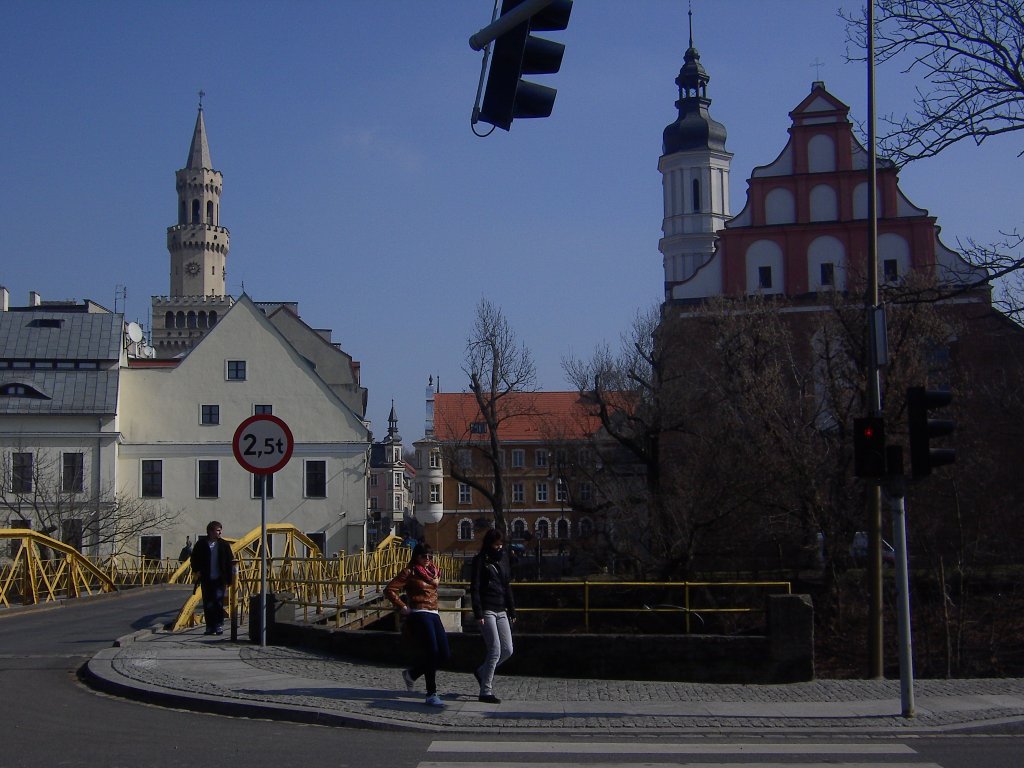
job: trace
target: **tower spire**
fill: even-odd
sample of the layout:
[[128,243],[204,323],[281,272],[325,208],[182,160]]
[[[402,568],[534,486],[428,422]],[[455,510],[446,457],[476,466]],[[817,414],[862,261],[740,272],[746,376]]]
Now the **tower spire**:
[[185,169],[190,170],[213,169],[207,137],[203,113],[202,98],[206,93],[200,90],[200,99],[196,121]]

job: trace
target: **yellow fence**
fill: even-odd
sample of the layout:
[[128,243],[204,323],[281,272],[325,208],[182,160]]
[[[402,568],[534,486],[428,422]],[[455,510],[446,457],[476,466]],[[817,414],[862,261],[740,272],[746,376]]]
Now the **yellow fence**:
[[[291,593],[290,601],[319,616],[329,612],[338,617],[347,602],[370,600],[409,562],[410,551],[397,536],[387,537],[375,550],[327,558],[321,556],[314,542],[290,525],[268,525],[268,534],[285,535],[285,545],[281,554],[267,559],[267,589],[269,593]],[[226,599],[225,606],[241,625],[246,619],[251,598],[261,593],[261,555],[260,532],[258,528],[231,544],[237,569],[235,582]],[[177,631],[202,623],[201,595],[197,589],[182,608],[172,628]],[[436,559],[447,579],[454,577],[457,563],[453,558],[441,556]],[[172,579],[179,583],[191,580],[186,567]],[[301,543],[305,548],[304,553],[298,549]]]
[[0,567],[0,605],[9,607],[12,603],[31,604],[51,602],[64,598],[117,590],[115,584],[109,575],[71,546],[29,529],[0,529],[0,544],[6,543],[10,548],[10,562]]

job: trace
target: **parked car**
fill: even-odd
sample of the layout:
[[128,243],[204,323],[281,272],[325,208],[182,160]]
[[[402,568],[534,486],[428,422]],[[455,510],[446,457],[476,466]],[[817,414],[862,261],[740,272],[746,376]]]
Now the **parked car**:
[[[855,533],[849,549],[851,557],[858,566],[862,566],[867,563],[869,554],[868,537],[867,533],[863,531],[859,531]],[[888,542],[882,539],[882,557],[883,565],[895,566],[895,553],[894,549]]]

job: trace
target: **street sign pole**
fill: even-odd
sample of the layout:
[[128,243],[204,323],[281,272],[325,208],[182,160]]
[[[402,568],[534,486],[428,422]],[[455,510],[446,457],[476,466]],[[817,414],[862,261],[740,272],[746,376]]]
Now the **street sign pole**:
[[260,647],[266,647],[267,629],[268,544],[266,515],[267,487],[270,478],[290,460],[294,446],[294,440],[288,425],[278,417],[268,414],[257,414],[244,420],[235,431],[232,444],[233,452],[238,463],[251,473],[262,477],[260,539],[261,543],[259,621]]

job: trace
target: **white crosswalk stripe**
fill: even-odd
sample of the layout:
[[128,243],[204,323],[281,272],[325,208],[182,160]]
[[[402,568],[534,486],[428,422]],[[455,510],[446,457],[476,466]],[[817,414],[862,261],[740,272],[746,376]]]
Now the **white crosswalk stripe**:
[[[433,755],[449,754],[452,760],[421,761],[417,768],[464,768],[470,764],[484,763],[490,768],[659,768],[702,765],[706,768],[791,768],[795,765],[805,768],[942,768],[935,763],[913,761],[916,751],[905,744],[873,742],[805,743],[674,743],[655,741],[639,742],[551,741],[506,741],[434,740],[427,749]],[[594,755],[609,757],[649,756],[687,759],[668,762],[594,762]],[[538,755],[561,756],[592,756],[577,762],[536,762],[530,758]],[[709,762],[709,758],[743,758],[743,762]],[[794,757],[796,761],[779,761],[781,756]],[[497,762],[490,757],[500,754],[505,759]],[[518,755],[524,756],[520,762],[508,760]],[[829,758],[823,762],[813,762],[815,757]]]

